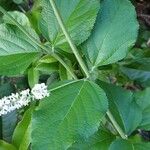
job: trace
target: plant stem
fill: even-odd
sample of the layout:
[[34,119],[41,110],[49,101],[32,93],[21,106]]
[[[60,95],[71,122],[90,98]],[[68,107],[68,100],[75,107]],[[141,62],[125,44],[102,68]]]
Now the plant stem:
[[[49,0],[55,15],[58,22],[68,42],[74,54],[80,65],[87,77],[88,79],[90,76],[89,72],[88,70],[77,49],[75,45],[72,40],[72,39],[67,30],[62,19],[61,15],[59,14],[59,10],[58,10],[56,5],[54,1],[55,0]],[[107,114],[113,125],[116,129],[117,131],[123,139],[127,139],[127,137],[122,130],[114,118],[110,111],[108,111]]]
[[48,49],[39,42],[29,33],[25,30],[23,26],[18,23],[7,11],[0,6],[0,11],[8,17],[21,31],[34,43],[42,49],[48,53],[49,53],[61,63],[66,69],[74,79],[77,79],[76,75],[74,73],[70,68],[64,61],[64,60],[55,53],[50,52],[49,49]]
[[[71,38],[64,24],[62,19],[56,6],[54,0],[49,0],[53,9],[55,15],[62,30],[70,46],[80,65],[87,77],[88,79],[90,76],[89,72],[88,70],[78,51]],[[76,79],[78,78],[76,76],[70,67],[64,62],[64,60],[55,53],[50,53],[49,49],[48,49],[39,42],[30,34],[25,30],[23,26],[22,26],[4,9],[0,6],[0,11],[8,17],[22,32],[34,43],[38,46],[45,51],[49,53],[61,63],[75,80]],[[122,130],[114,118],[110,111],[108,111],[107,114],[110,120],[115,128],[123,139],[127,139],[127,137]]]
[[51,55],[55,58],[63,65],[73,78],[73,79],[77,79],[76,75],[74,73],[71,68],[67,65],[61,57],[55,53],[54,53]]
[[54,1],[55,0],[49,0],[55,15],[58,22],[66,38],[66,39],[68,42],[75,56],[79,63],[87,78],[91,77],[90,76],[90,75],[86,66],[83,60],[76,47],[73,41],[66,28],[62,19],[61,15],[59,14],[59,10],[58,10],[56,5]]
[[125,134],[118,124],[113,116],[109,110],[107,111],[107,115],[112,123],[114,127],[120,135],[122,137],[120,138],[127,139],[127,135],[125,135]]

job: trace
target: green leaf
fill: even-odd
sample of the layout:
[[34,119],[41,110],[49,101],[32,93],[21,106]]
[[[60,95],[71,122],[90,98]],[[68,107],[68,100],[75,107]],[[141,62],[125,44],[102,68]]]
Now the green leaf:
[[37,70],[43,72],[41,73],[50,74],[53,72],[55,72],[59,70],[58,65],[59,67],[58,63],[49,63],[51,64],[47,63],[40,63],[34,68]]
[[14,146],[15,145],[19,150],[27,150],[28,147],[31,141],[30,138],[31,129],[30,128],[31,117],[32,113],[35,108],[35,106],[34,108],[33,106],[29,108],[25,113],[21,121],[20,121],[15,129],[13,136],[12,142]]
[[68,77],[67,71],[60,63],[59,66],[59,74],[60,78],[62,81],[65,80],[69,80]]
[[[1,62],[0,70],[0,74],[3,75],[14,75],[23,74],[23,73],[25,70],[31,63],[33,61],[37,58],[40,52],[40,51],[37,45],[32,42],[27,36],[18,29],[17,28],[17,27],[4,24],[1,24],[0,27],[0,64]],[[25,29],[36,38],[35,39],[39,40],[38,36],[37,35],[34,31],[34,30],[29,27]]]
[[40,59],[39,62],[42,63],[53,63],[58,61],[53,57],[50,55],[46,55]]
[[149,86],[150,84],[150,53],[149,49],[144,49],[134,48],[131,52],[127,58],[124,62],[120,64],[120,68],[119,68],[121,72],[127,76],[130,80],[133,80],[139,83],[143,86]]
[[[30,27],[30,23],[28,19],[25,14],[18,11],[9,11],[8,14],[10,15],[18,22],[23,26]],[[8,19],[8,16],[4,15],[3,18],[3,19],[5,23],[15,25],[14,22],[11,21],[9,17]]]
[[3,140],[8,141],[6,142],[11,142],[12,138],[12,135],[14,130],[16,126],[17,120],[17,112],[15,111],[12,112],[7,114],[8,115],[2,116],[2,130]]
[[39,80],[39,75],[40,77],[39,73],[40,72],[33,67],[31,67],[28,71],[28,81],[30,88],[33,88],[35,84],[37,84]]
[[28,150],[30,146],[31,138],[31,126],[29,125],[24,135],[24,137],[22,143],[20,145],[19,150]]
[[116,85],[109,84],[102,82],[99,81],[98,84],[99,82],[100,87],[104,89],[108,98],[109,102],[109,108],[112,113],[114,117],[118,123],[122,128],[127,135],[130,135],[139,125],[142,119],[142,112],[140,108],[137,104],[134,98],[134,94],[131,92],[124,89],[120,87],[114,86]]
[[145,89],[144,91],[140,91],[136,93],[135,94],[134,96],[137,103],[142,110],[142,121],[139,126],[139,128],[147,130],[150,130],[150,88]]
[[[17,27],[3,24],[1,24],[0,27],[0,56],[7,56],[15,54],[22,54],[39,52],[39,50],[38,46],[34,43],[23,33]],[[34,30],[28,27],[26,30],[39,41],[39,37],[38,36],[34,31]]]
[[133,141],[131,141],[120,139],[115,140],[111,145],[110,144],[109,150],[119,150],[121,147],[121,150],[146,150],[150,149],[150,143],[139,142],[137,143]]
[[85,141],[80,141],[72,146],[69,150],[108,150],[109,147],[111,143],[115,138],[115,136],[110,133],[111,132],[106,130],[102,129],[104,130],[100,130],[93,135],[88,139]]
[[50,150],[56,150],[60,149],[64,150],[69,148],[74,143],[79,139],[82,138],[86,139],[97,131],[102,118],[103,118],[106,113],[107,109],[107,99],[104,91],[95,84],[89,81],[80,80],[78,81],[74,81],[61,85],[50,90],[51,92],[50,97],[44,99],[37,108],[33,115],[32,120],[32,149],[35,150],[44,150],[48,148]]
[[[136,67],[138,68],[126,67],[120,67],[121,72],[125,74],[127,76],[128,76],[129,79],[137,81],[144,85],[148,85],[149,87],[150,83],[150,68],[148,65],[146,68],[146,66],[142,66],[142,68]],[[147,68],[148,67],[149,67],[149,69]]]
[[[8,75],[10,76],[19,75],[23,74],[26,69],[35,59],[39,57],[39,55],[40,51],[38,46],[27,37],[29,36],[26,35],[15,26],[14,27],[14,22],[13,22],[5,15],[4,14],[3,19],[6,24],[1,24],[0,27],[0,64],[1,62],[0,70],[0,74],[3,75]],[[35,32],[30,26],[29,20],[28,19],[23,13],[15,11],[11,12],[8,12],[19,24],[25,27],[27,32],[29,32],[39,43],[40,41],[38,36]]]
[[0,140],[0,150],[17,150],[14,146],[10,144],[5,142],[5,141]]
[[[16,126],[17,120],[17,115],[16,111],[14,111],[12,112],[1,116],[1,126],[2,124],[1,130],[3,131],[0,131],[2,135],[2,137],[1,138],[7,142],[11,142],[12,138],[12,135]],[[6,84],[2,84],[0,87],[0,98],[2,98],[2,97],[10,95],[10,94],[15,92],[15,88],[12,84],[8,83],[4,83]]]
[[0,75],[6,75],[11,76],[20,75],[24,74],[24,72],[29,65],[36,59],[40,56],[39,55],[38,53],[28,53],[26,54],[16,54],[8,56],[0,56]]
[[42,34],[41,33],[39,30],[39,24],[38,26],[40,16],[41,14],[41,10],[40,1],[42,0],[34,0],[32,4],[32,9],[30,6],[30,11],[26,12],[26,14],[28,17],[32,26],[36,31],[38,34]]
[[[72,77],[68,71],[64,68],[64,65],[63,67],[60,63],[59,66],[59,75],[61,80],[71,80],[72,78]],[[72,69],[71,66],[70,68]]]
[[[71,36],[74,42],[78,45],[85,41],[89,36],[94,24],[98,10],[99,10],[99,5],[100,5],[98,0],[72,0],[74,1],[66,0],[61,1],[59,0],[55,0],[55,2],[61,15],[65,25]],[[49,0],[41,0],[41,5],[43,9],[42,12],[41,17],[39,21],[39,28],[44,36],[49,41],[53,44],[53,46],[61,48],[64,50],[69,50],[65,47],[69,47],[66,41],[66,39],[63,34],[58,23],[54,14],[51,6]]]
[[138,31],[138,23],[136,19],[136,15],[135,10],[130,1],[128,0],[103,0],[101,3],[101,7],[102,7],[98,15],[95,27],[90,37],[84,45],[84,53],[86,54],[87,58],[91,63],[93,67],[96,67],[109,64],[114,63],[124,58],[129,50],[130,47],[132,47],[136,40],[137,35]]

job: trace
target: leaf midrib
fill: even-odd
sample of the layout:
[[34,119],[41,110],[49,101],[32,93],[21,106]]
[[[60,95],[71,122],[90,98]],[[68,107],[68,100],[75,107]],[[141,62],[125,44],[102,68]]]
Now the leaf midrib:
[[76,101],[77,99],[78,101],[78,97],[83,89],[83,88],[87,81],[83,81],[82,87],[81,85],[79,92],[78,90],[78,92],[77,96],[76,96],[71,104],[70,108],[69,109],[66,113],[62,120],[59,124],[53,136],[52,135],[53,140],[56,134],[57,134],[59,129],[69,114],[72,109],[73,106]]
[[[67,17],[69,18],[65,21],[66,27],[70,19],[76,10],[79,6],[81,2],[81,0],[80,0],[78,4],[77,4],[75,8],[74,6],[74,10],[71,12],[69,17]],[[60,36],[62,32],[61,28],[59,26],[59,29],[53,41],[54,46],[56,44],[57,46],[57,40]],[[64,35],[64,34],[63,33],[63,35]]]

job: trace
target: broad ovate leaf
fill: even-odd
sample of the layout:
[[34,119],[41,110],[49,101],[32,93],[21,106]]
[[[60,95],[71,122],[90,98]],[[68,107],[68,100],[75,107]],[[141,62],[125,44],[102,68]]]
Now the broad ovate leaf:
[[134,94],[130,91],[124,89],[118,86],[117,86],[110,84],[106,84],[108,83],[98,81],[99,84],[101,88],[103,88],[105,91],[109,101],[109,108],[114,117],[117,122],[122,128],[127,135],[130,135],[133,131],[137,129],[137,128],[141,122],[142,118],[142,112],[140,108],[137,104],[134,98]]
[[[69,33],[75,44],[79,45],[80,44],[88,38],[92,29],[99,9],[99,5],[100,5],[98,0],[55,0],[56,5],[60,14]],[[53,46],[62,48],[62,49],[67,51],[66,47],[68,47],[68,45],[66,41],[66,39],[60,27],[54,14],[49,0],[41,0],[42,11],[41,16],[39,22],[39,28],[42,33],[47,40],[50,41]]]
[[[28,36],[23,33],[15,26],[6,24],[1,24],[0,27],[0,64],[1,62],[0,70],[0,74],[3,75],[16,75],[23,74],[23,73],[28,66],[39,56],[40,51],[38,46],[28,38]],[[26,29],[38,42],[39,40],[39,39],[37,35],[33,29],[29,27],[26,27]]]
[[130,47],[132,47],[135,43],[138,31],[138,23],[136,19],[136,15],[134,7],[129,0],[103,0],[101,3],[101,9],[99,12],[94,29],[89,39],[85,42],[83,46],[84,52],[88,60],[89,60],[93,67],[96,67],[109,64],[114,63],[124,58],[128,52]]
[[89,81],[80,80],[78,81],[73,81],[62,84],[50,90],[51,92],[50,97],[43,100],[37,108],[33,115],[32,120],[32,132],[31,136],[32,140],[31,141],[33,150],[43,150],[47,149],[52,150],[59,150],[57,149],[65,150],[71,147],[73,143],[77,141],[81,138],[85,139],[89,137],[95,133],[98,129],[99,125],[107,110],[107,99],[104,91],[100,88],[94,83]]

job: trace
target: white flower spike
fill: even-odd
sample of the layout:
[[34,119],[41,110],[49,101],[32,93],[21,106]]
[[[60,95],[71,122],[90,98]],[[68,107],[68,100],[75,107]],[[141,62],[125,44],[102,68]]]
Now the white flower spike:
[[41,83],[43,84],[37,84],[32,88],[31,93],[32,94],[34,99],[40,100],[44,98],[44,97],[48,97],[49,95],[49,91],[48,93],[47,86],[44,84],[46,83]]
[[16,110],[14,109],[19,109],[24,106],[27,106],[31,101],[36,100],[40,100],[44,98],[44,97],[48,97],[49,95],[49,91],[48,93],[47,86],[44,84],[46,83],[40,83],[42,84],[37,84],[32,88],[31,93],[29,89],[24,90],[19,93],[14,94],[13,92],[10,96],[6,96],[1,99],[0,100],[0,116],[3,115],[4,115],[10,112]]

